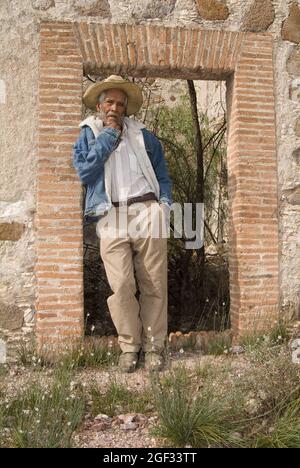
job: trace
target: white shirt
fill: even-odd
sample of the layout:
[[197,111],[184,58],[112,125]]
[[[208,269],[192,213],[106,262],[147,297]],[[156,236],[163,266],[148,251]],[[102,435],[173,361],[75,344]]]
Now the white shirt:
[[121,140],[117,148],[110,156],[111,174],[111,196],[112,202],[124,201],[130,198],[140,196],[153,190],[144,175],[139,165],[138,158],[133,149],[128,138],[128,128],[125,122],[124,122]]

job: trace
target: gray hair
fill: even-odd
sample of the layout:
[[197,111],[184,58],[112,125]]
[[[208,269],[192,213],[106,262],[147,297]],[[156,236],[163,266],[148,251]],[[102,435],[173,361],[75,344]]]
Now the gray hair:
[[[99,104],[102,104],[103,103],[105,99],[107,94],[107,89],[106,91],[102,91],[100,95],[99,96],[98,100]],[[125,109],[127,109],[128,99],[128,98],[125,92],[121,91],[124,93],[125,97]]]

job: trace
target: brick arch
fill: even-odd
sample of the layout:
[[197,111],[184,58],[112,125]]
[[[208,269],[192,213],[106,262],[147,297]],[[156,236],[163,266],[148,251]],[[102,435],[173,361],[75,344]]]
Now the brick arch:
[[37,281],[36,332],[39,345],[83,337],[83,283],[82,218],[80,199],[80,183],[73,168],[71,158],[72,146],[78,135],[78,124],[81,118],[83,72],[90,73],[102,70],[116,73],[143,76],[177,77],[183,79],[211,79],[226,80],[228,100],[228,147],[229,237],[230,309],[233,332],[237,336],[252,328],[265,328],[277,319],[279,290],[278,279],[278,231],[277,174],[272,49],[272,35],[211,30],[106,24],[47,22],[41,23],[40,38],[39,99],[39,132],[37,174],[36,248],[37,260],[35,268]]

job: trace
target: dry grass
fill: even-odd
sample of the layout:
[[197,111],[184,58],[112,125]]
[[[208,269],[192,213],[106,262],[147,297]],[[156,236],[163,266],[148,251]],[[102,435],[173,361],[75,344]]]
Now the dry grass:
[[[223,354],[219,353],[221,344],[217,342],[215,355],[201,356],[195,352],[173,353],[169,358],[169,370],[153,376],[140,369],[136,373],[125,376],[119,373],[111,356],[109,349],[91,348],[74,351],[55,364],[44,361],[34,353],[27,354],[22,350],[20,364],[13,366],[1,366],[0,401],[0,439],[3,447],[65,447],[72,446],[76,437],[81,440],[80,435],[84,433],[84,446],[92,446],[101,440],[102,446],[131,447],[134,439],[140,446],[181,446],[190,445],[194,447],[300,447],[300,367],[292,361],[290,349],[282,330],[262,339],[253,338],[246,343],[244,355],[231,355],[227,345],[222,344]],[[114,418],[123,413],[144,413],[146,418],[157,421],[154,428],[155,438],[151,440],[147,427],[141,432],[129,433],[118,428],[104,429],[90,440],[83,424],[86,418],[93,424],[93,419],[99,412]]]

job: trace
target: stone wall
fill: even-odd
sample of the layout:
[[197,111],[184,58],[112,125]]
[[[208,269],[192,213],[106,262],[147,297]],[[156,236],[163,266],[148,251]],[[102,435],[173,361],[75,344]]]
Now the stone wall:
[[280,247],[280,285],[281,305],[283,309],[299,310],[300,282],[300,254],[299,250],[300,214],[300,180],[299,176],[300,156],[300,1],[272,0],[176,0],[142,0],[138,2],[128,0],[1,0],[0,5],[0,36],[1,44],[0,67],[0,130],[1,134],[0,199],[0,249],[1,253],[0,312],[0,362],[10,357],[10,345],[6,351],[6,343],[16,343],[21,336],[29,336],[34,323],[35,279],[33,268],[35,262],[34,225],[36,182],[38,66],[40,21],[77,21],[195,27],[233,31],[270,32],[274,39],[274,64],[277,148],[279,187]]

